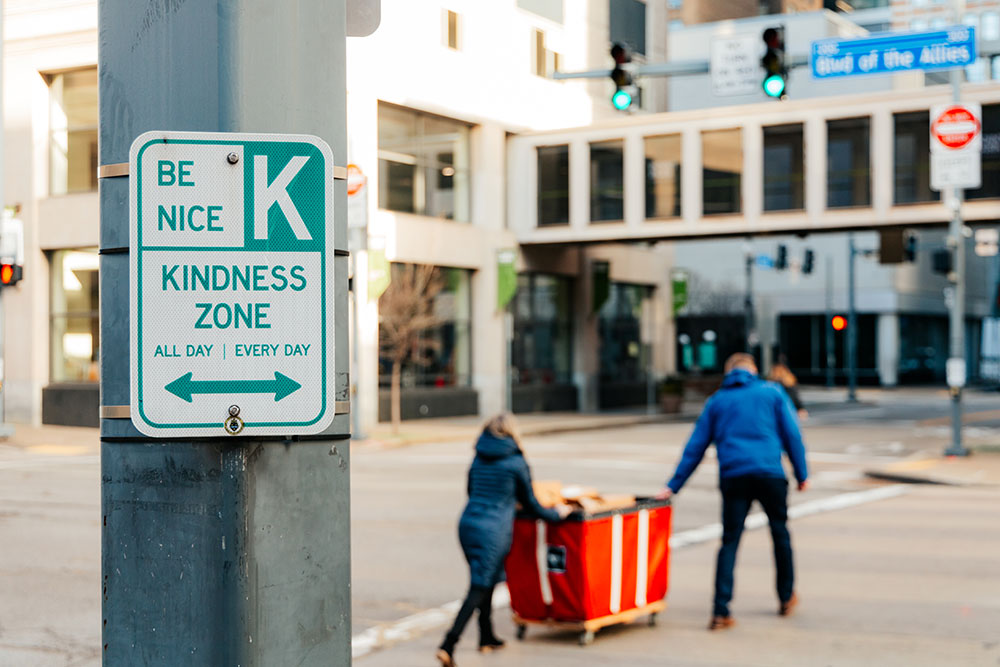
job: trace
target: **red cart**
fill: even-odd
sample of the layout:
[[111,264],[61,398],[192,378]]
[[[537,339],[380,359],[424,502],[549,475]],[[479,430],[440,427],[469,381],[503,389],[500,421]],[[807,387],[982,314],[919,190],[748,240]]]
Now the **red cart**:
[[528,623],[580,631],[580,645],[590,644],[597,630],[608,625],[631,622],[644,615],[649,617],[649,624],[654,626],[657,614],[666,608],[664,600],[668,587],[669,541],[671,526],[670,500],[639,499],[634,506],[592,514],[576,512],[560,523],[549,523],[520,516],[516,519],[512,547],[506,562],[506,573],[518,638],[523,639]]

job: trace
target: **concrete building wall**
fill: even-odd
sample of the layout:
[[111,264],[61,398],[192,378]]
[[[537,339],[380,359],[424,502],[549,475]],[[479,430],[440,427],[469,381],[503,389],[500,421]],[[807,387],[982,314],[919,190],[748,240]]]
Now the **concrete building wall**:
[[97,60],[97,23],[96,0],[41,2],[30,0],[8,0],[4,4],[3,86],[4,136],[4,205],[18,207],[25,233],[24,280],[13,288],[4,290],[5,388],[6,418],[14,422],[37,423],[41,420],[41,394],[49,379],[49,264],[44,250],[65,247],[96,247],[98,225],[96,193],[49,197],[49,90],[42,74],[95,65]]

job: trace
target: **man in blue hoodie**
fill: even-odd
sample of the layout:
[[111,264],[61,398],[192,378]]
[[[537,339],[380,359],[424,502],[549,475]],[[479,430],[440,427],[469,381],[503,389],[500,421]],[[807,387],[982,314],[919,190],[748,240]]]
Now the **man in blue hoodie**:
[[798,602],[794,589],[793,553],[787,525],[787,482],[782,462],[782,452],[788,453],[800,491],[806,490],[808,473],[804,448],[795,413],[786,395],[778,385],[758,379],[755,361],[750,354],[740,353],[730,356],[725,365],[725,377],[721,388],[709,398],[686,445],[674,475],[658,497],[667,498],[679,491],[701,461],[709,444],[716,444],[722,500],[723,537],[717,560],[713,614],[709,630],[730,628],[734,623],[728,606],[732,598],[735,559],[746,517],[753,501],[759,501],[768,517],[774,549],[779,615],[787,616]]

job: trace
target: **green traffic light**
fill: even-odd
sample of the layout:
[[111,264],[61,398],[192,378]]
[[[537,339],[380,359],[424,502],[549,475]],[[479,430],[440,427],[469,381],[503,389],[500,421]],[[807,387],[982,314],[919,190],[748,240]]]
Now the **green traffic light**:
[[773,74],[765,78],[762,85],[763,85],[764,93],[770,97],[779,98],[785,93],[786,85],[784,77],[778,74]]
[[630,93],[625,90],[619,89],[613,95],[611,100],[615,109],[623,111],[628,109],[632,103],[632,97]]

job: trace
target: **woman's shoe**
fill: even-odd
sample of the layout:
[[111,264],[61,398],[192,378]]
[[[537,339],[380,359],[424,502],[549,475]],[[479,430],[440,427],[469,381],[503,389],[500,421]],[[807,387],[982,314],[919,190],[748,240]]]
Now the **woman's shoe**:
[[484,643],[481,643],[478,649],[480,653],[488,653],[502,649],[505,645],[505,641],[495,638],[494,638]]
[[452,655],[450,652],[443,648],[439,648],[436,653],[436,657],[443,667],[457,667]]

